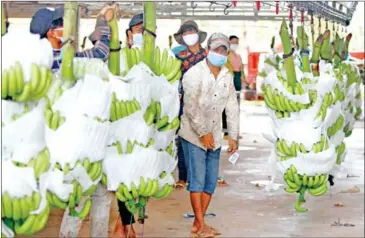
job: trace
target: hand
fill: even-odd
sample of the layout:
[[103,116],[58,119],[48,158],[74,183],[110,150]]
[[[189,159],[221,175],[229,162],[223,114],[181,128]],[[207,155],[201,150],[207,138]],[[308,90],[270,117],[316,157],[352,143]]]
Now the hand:
[[214,139],[211,133],[209,133],[205,135],[201,137],[200,138],[200,139],[203,145],[208,149],[214,149],[215,147]]
[[229,138],[228,141],[228,145],[229,145],[228,149],[228,153],[231,155],[236,152],[238,148],[237,143],[237,141]]

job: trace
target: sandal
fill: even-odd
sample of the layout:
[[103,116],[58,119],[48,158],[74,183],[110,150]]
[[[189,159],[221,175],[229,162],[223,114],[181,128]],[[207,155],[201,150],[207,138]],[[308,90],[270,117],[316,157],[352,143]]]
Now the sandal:
[[208,227],[210,228],[212,233],[216,236],[218,236],[222,234],[221,232],[220,232],[216,229],[212,227]]
[[224,179],[221,175],[218,179],[217,184],[218,186],[222,187],[229,186],[229,185]]
[[202,238],[208,238],[213,237],[215,236],[212,231],[213,230],[208,227],[206,227],[200,230],[195,233],[193,233],[191,234],[195,237]]
[[182,190],[186,188],[187,187],[187,183],[183,181],[182,182],[181,180],[177,182],[174,186],[176,190]]

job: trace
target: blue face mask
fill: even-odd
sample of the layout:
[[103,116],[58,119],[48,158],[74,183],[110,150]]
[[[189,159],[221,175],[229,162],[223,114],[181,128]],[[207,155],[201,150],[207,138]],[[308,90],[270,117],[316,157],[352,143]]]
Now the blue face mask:
[[217,67],[220,67],[224,65],[227,61],[227,56],[222,55],[211,51],[210,50],[207,56],[208,61],[213,65]]
[[143,34],[133,34],[133,45],[136,46],[142,46],[143,44]]

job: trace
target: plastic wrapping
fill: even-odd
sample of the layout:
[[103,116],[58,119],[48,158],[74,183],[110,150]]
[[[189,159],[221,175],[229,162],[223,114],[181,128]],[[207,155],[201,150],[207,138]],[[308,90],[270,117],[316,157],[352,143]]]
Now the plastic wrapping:
[[92,205],[91,209],[90,214],[89,236],[97,238],[100,237],[108,237],[109,218],[110,210],[110,206],[114,196],[112,193],[107,191],[104,187],[99,184],[97,189],[95,193],[92,197]]

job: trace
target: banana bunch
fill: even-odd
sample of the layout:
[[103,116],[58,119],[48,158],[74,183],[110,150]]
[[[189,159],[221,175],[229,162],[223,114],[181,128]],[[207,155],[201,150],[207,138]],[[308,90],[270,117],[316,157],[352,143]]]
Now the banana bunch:
[[165,116],[161,118],[161,104],[152,100],[150,104],[147,108],[143,116],[146,123],[150,126],[154,123],[156,128],[158,131],[163,131],[174,130],[178,128],[180,124],[180,121],[178,117],[174,118],[170,124],[168,116]]
[[340,165],[342,162],[342,156],[346,149],[346,144],[343,142],[335,148],[336,154],[337,155],[336,164]]
[[[141,145],[136,141],[135,141],[132,143],[129,139],[127,142],[127,147],[125,152],[123,153],[130,154],[133,152],[133,147],[136,145]],[[117,148],[118,154],[122,154],[123,152],[123,151],[120,141],[119,141],[112,143],[112,146],[115,146]]]
[[[182,62],[178,59],[173,58],[168,56],[168,51],[165,49],[162,54],[162,57],[159,47],[155,48],[154,64],[152,69],[158,77],[163,74],[170,83],[173,83],[181,78],[182,74],[181,69],[181,64]],[[130,49],[127,46],[122,49],[123,58],[126,59],[125,67],[125,71],[120,74],[124,77],[128,72],[134,65],[138,64],[142,61],[143,57],[143,53],[140,49],[136,48]]]
[[[262,87],[264,94],[264,100],[267,106],[271,109],[275,111],[275,114],[279,119],[289,117],[291,112],[298,112],[301,110],[306,109],[311,105],[309,104],[304,104],[297,102],[295,102],[287,98],[280,92],[276,89],[274,89],[269,85],[265,85]],[[296,83],[297,87],[293,88],[287,85],[287,82],[284,82],[284,85],[288,92],[294,95],[301,95],[305,93],[304,89],[302,87],[299,83]]]
[[292,142],[290,146],[289,146],[285,140],[283,140],[277,139],[276,144],[276,151],[278,156],[281,161],[284,161],[297,156],[297,152],[305,153],[309,153],[308,152],[302,143],[299,144],[295,142]]
[[21,65],[18,61],[15,64],[15,65],[2,72],[2,88],[1,86],[2,94],[2,99],[11,99],[18,102],[33,101],[38,100],[44,97],[47,93],[51,85],[53,80],[53,76],[52,71],[47,68],[43,66],[39,66],[33,63],[31,66],[31,77],[29,82],[24,82],[23,71]]
[[301,79],[301,83],[305,85],[311,85],[312,84],[312,80],[308,78],[304,77]]
[[57,130],[59,126],[60,126],[64,123],[66,118],[62,116],[61,116],[59,111],[53,112],[51,108],[45,108],[44,114],[46,123],[49,128],[53,130]]
[[172,146],[174,146],[174,142],[170,142],[170,143],[165,150],[166,152],[172,156],[173,156],[173,151],[174,147]]
[[39,179],[41,174],[42,174],[47,171],[50,167],[50,156],[49,152],[47,148],[43,149],[38,155],[30,160],[27,166],[28,167],[33,167],[35,174],[36,179]]
[[[173,185],[166,184],[159,190],[159,184],[158,179],[152,179],[148,178],[146,181],[141,175],[140,180],[139,188],[132,182],[130,191],[124,184],[120,184],[118,188],[115,193],[115,194],[119,201],[125,202],[127,209],[132,213],[136,213],[139,207],[145,207],[146,203],[148,197],[153,197],[159,199],[165,198],[171,194],[173,190]],[[167,175],[165,172],[161,172],[160,178],[163,179]]]
[[113,122],[130,115],[137,111],[141,110],[141,107],[139,103],[136,99],[134,99],[130,101],[118,100],[115,93],[113,93],[112,102],[110,109],[110,120]]
[[324,95],[322,104],[316,116],[316,120],[317,118],[321,118],[322,121],[324,121],[327,114],[327,109],[333,105],[338,101],[342,102],[343,100],[344,102],[344,96],[345,98],[344,92],[341,92],[338,84],[336,84],[334,91],[334,97],[333,94],[331,92]]
[[[88,175],[92,181],[96,181],[100,176],[102,173],[102,165],[101,161],[99,161],[91,163],[88,158],[86,158],[81,162],[79,159],[75,164],[75,168],[78,164],[79,165],[83,166]],[[72,168],[70,168],[70,164],[68,163],[66,163],[63,167],[58,163],[57,162],[54,166],[54,168],[59,170],[63,172],[66,176],[69,173]]]
[[47,191],[46,195],[48,203],[53,207],[61,209],[65,209],[68,207],[72,209],[73,208],[79,203],[83,195],[82,188],[79,183],[75,180],[74,179],[72,183],[73,185],[73,191],[69,196],[67,200],[63,200],[61,199],[56,195],[52,193],[48,190]]
[[37,210],[41,202],[41,196],[39,192],[35,192],[30,196],[25,196],[21,198],[10,198],[9,194],[6,191],[2,196],[2,219],[8,220],[7,225],[18,235],[31,235],[43,229],[47,225],[48,217],[50,212],[50,208],[47,203],[46,206],[39,214],[31,215],[30,212]]
[[324,174],[320,175],[317,174],[313,176],[308,176],[305,174],[302,175],[298,174],[296,169],[294,165],[291,165],[287,170],[284,175],[284,179],[288,187],[284,190],[289,193],[293,193],[300,192],[299,199],[295,202],[295,207],[296,211],[301,212],[306,212],[307,209],[300,206],[305,202],[304,195],[307,189],[312,196],[320,196],[326,193],[328,188],[327,182],[328,174]]
[[330,138],[331,137],[337,133],[342,127],[344,122],[344,117],[343,115],[339,115],[339,116],[334,124],[332,125],[328,128],[327,129],[327,134]]
[[75,78],[78,79],[84,78],[85,74],[89,74],[97,76],[105,81],[108,81],[108,71],[107,66],[101,59],[95,58],[74,58],[73,61],[73,70]]

